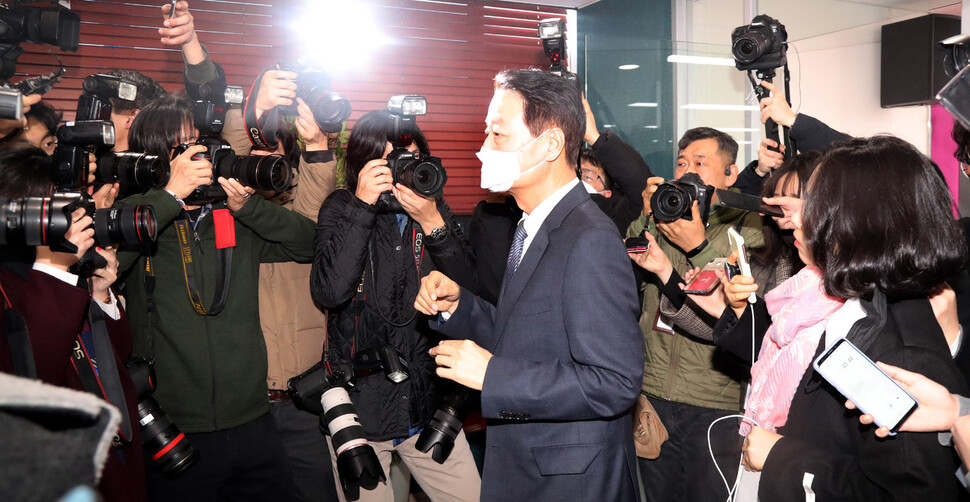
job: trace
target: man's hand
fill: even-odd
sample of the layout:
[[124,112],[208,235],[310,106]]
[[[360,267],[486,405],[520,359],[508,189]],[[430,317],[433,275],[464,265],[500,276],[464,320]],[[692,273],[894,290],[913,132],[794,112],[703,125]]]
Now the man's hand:
[[667,282],[672,274],[673,268],[669,259],[657,243],[655,237],[648,232],[644,232],[644,236],[650,243],[649,248],[646,252],[638,253],[632,253],[628,252],[628,256],[638,265],[642,268],[657,275],[663,283]]
[[202,145],[193,145],[188,148],[171,162],[170,177],[166,189],[171,191],[183,199],[189,196],[196,187],[211,184],[213,173],[211,163],[206,159],[193,160],[192,156],[206,151],[206,147]]
[[253,188],[244,186],[235,178],[227,179],[219,176],[218,181],[225,191],[227,195],[227,205],[231,212],[235,212],[241,209],[247,203],[249,198],[255,191]]
[[92,197],[95,203],[96,209],[104,209],[112,207],[117,196],[120,190],[120,184],[117,182],[103,185],[100,189],[95,192],[93,190],[93,186],[88,186],[88,192]]
[[597,129],[596,123],[590,106],[584,94],[582,97],[582,101],[585,112],[586,120],[586,129],[584,139],[591,147],[596,141],[600,135]]
[[361,170],[358,176],[358,181],[355,193],[356,197],[366,203],[372,205],[376,203],[381,193],[392,190],[393,182],[393,176],[390,170],[387,166],[387,160],[383,158],[379,158],[367,162]]
[[779,144],[775,141],[764,137],[758,150],[758,163],[755,168],[756,173],[761,177],[765,177],[783,164],[784,160],[784,152],[787,145],[781,145],[780,152],[769,149],[772,148],[778,148]]
[[776,197],[764,197],[763,200],[766,204],[780,206],[784,214],[783,218],[773,218],[781,229],[793,230],[795,226],[791,219],[794,214],[800,211],[803,203],[801,199],[795,197],[781,196]]
[[766,81],[762,81],[760,85],[772,92],[772,96],[761,99],[760,103],[761,111],[761,120],[764,124],[769,117],[781,126],[791,127],[796,119],[796,114],[788,104],[785,98],[771,82]]
[[96,248],[96,252],[102,256],[107,262],[107,266],[94,270],[91,282],[92,293],[93,297],[103,302],[108,302],[110,298],[109,290],[112,284],[117,280],[118,274],[119,263],[116,256],[116,248],[112,247]]
[[287,106],[292,105],[296,96],[297,85],[294,81],[300,76],[296,72],[281,70],[269,70],[264,73],[254,106],[257,119],[264,113],[269,111],[278,106]]
[[397,184],[392,187],[392,192],[406,212],[420,225],[424,233],[429,233],[434,229],[446,225],[437,208],[435,199],[423,196],[416,193],[407,187],[401,184]]
[[669,240],[683,251],[688,252],[696,248],[702,244],[706,237],[706,227],[700,216],[699,201],[694,201],[691,210],[692,219],[687,221],[684,217],[669,223],[658,223],[657,227],[664,235]]
[[438,346],[430,348],[429,353],[435,357],[435,361],[438,366],[436,372],[439,377],[450,379],[460,384],[475,390],[481,390],[489,362],[493,355],[470,340],[442,340]]
[[415,309],[426,315],[436,315],[440,312],[447,312],[452,315],[457,308],[460,297],[460,288],[457,283],[438,271],[433,271],[421,279],[419,291],[414,304]]
[[650,204],[650,200],[660,184],[664,183],[664,178],[660,177],[652,177],[647,180],[646,188],[642,191],[643,209],[642,214],[648,218],[652,213],[652,209]]
[[72,214],[72,223],[65,235],[66,240],[75,245],[78,249],[77,253],[56,252],[45,246],[37,246],[36,251],[36,257],[35,262],[45,264],[61,270],[66,271],[84,255],[90,247],[94,245],[94,235],[93,220],[91,216],[87,216],[84,208],[75,210]]
[[295,119],[295,124],[300,135],[304,141],[304,151],[324,151],[328,150],[328,135],[321,130],[315,119],[311,110],[308,106],[301,98],[297,98],[299,116]]
[[771,450],[777,441],[784,436],[766,430],[754,425],[744,441],[742,448],[743,455],[742,460],[742,464],[747,471],[752,472],[758,472],[762,470],[765,462]]
[[[0,137],[4,137],[18,129],[21,129],[27,126],[27,121],[26,117],[18,121],[6,119],[0,119]],[[31,105],[36,104],[41,101],[43,95],[37,94],[26,96],[21,97],[23,104],[23,113],[27,113],[30,109]]]
[[[919,406],[902,425],[899,430],[909,432],[924,432],[945,431],[952,428],[959,417],[959,402],[956,396],[950,393],[945,387],[921,374],[912,372],[880,362],[875,363],[919,402]],[[888,436],[890,432],[888,427],[880,427],[875,430],[875,435],[882,438]],[[873,423],[873,416],[864,414],[859,417],[860,422],[867,425]],[[850,401],[846,401],[845,406],[850,409],[856,409],[855,405]]]
[[163,45],[180,47],[198,39],[194,27],[194,19],[191,13],[189,13],[188,1],[180,1],[176,4],[174,16],[171,16],[172,5],[167,3],[161,7],[163,19],[163,27],[158,30]]

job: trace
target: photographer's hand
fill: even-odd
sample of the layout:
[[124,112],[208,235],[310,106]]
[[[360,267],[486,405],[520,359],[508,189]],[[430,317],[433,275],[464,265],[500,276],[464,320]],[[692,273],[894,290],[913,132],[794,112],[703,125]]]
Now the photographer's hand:
[[202,145],[194,145],[171,161],[171,171],[169,181],[165,188],[183,199],[189,196],[196,187],[211,184],[212,180],[212,167],[209,161],[204,159],[193,160],[192,156],[206,151],[206,147]]
[[238,211],[247,203],[249,198],[255,191],[253,188],[244,186],[235,178],[226,179],[220,176],[217,180],[226,192],[227,196],[227,205],[232,212]]
[[87,216],[85,209],[81,208],[74,211],[71,215],[72,223],[65,235],[66,239],[78,248],[78,253],[56,252],[45,246],[37,246],[35,263],[45,264],[63,271],[67,271],[69,267],[78,261],[94,243],[94,235],[93,220],[91,216]]
[[778,142],[764,137],[758,150],[758,163],[755,168],[755,172],[761,177],[765,177],[783,164],[784,160],[784,153],[786,149],[786,145],[780,145],[780,151],[773,150],[770,148],[779,148]]
[[[4,137],[18,129],[21,129],[27,126],[27,121],[26,117],[19,121],[6,119],[0,119],[0,137]],[[24,96],[21,97],[23,104],[23,112],[26,113],[30,110],[31,105],[36,104],[41,101],[43,95],[37,94]]]
[[599,137],[600,135],[597,129],[595,119],[585,95],[582,96],[582,101],[585,112],[586,122],[586,129],[584,139],[589,145],[593,145]]
[[287,106],[292,105],[296,95],[297,84],[293,81],[299,77],[298,73],[282,70],[269,70],[264,73],[259,90],[258,89],[255,105],[255,112],[258,119],[266,112],[278,106]]
[[108,266],[94,270],[91,280],[92,296],[102,302],[107,302],[111,299],[109,290],[112,284],[117,280],[118,274],[119,263],[116,256],[116,248],[112,247],[96,248],[96,252],[106,259]]
[[436,228],[443,227],[445,223],[438,210],[435,199],[422,196],[416,193],[402,184],[397,184],[392,187],[392,192],[406,212],[418,223],[425,234],[429,233]]
[[379,158],[367,162],[361,170],[358,176],[358,181],[355,193],[356,197],[366,203],[372,205],[376,203],[381,193],[392,190],[393,177],[391,172],[387,165],[387,160],[383,158]]
[[664,178],[660,177],[652,177],[647,179],[647,185],[641,194],[643,201],[643,209],[642,214],[648,218],[652,213],[652,209],[650,204],[650,200],[660,184],[664,183]]
[[691,209],[692,219],[687,221],[684,217],[669,223],[658,223],[657,227],[671,243],[673,243],[686,253],[696,248],[702,244],[706,238],[706,227],[700,216],[699,206],[699,202],[695,200]]
[[93,190],[93,186],[89,186],[88,190],[94,201],[97,209],[101,209],[110,208],[113,204],[120,190],[120,184],[116,181],[115,183],[103,185],[100,189],[95,192]]
[[763,124],[770,118],[775,121],[778,125],[790,127],[794,124],[797,115],[788,104],[785,98],[771,82],[766,81],[762,81],[760,85],[771,91],[772,96],[761,99],[760,103],[761,113],[761,120]]
[[780,206],[784,214],[783,218],[772,217],[780,229],[791,230],[795,228],[794,224],[791,220],[792,216],[802,208],[802,200],[796,197],[782,196],[777,197],[763,197],[763,202],[770,205],[776,205]]
[[644,236],[650,243],[649,249],[645,252],[639,253],[628,253],[628,255],[637,265],[646,270],[657,275],[663,283],[667,282],[672,274],[673,268],[669,259],[657,243],[655,237],[647,231]]
[[181,47],[185,62],[193,65],[202,63],[206,57],[194,28],[194,19],[189,10],[188,1],[180,1],[176,3],[174,17],[171,12],[172,6],[167,3],[161,7],[163,19],[163,27],[158,30],[163,45]]
[[304,151],[324,151],[328,150],[328,135],[321,130],[316,121],[310,108],[301,98],[297,98],[299,116],[295,119],[295,124],[300,135],[304,141]]
[[447,312],[451,315],[457,308],[460,297],[460,288],[457,283],[438,271],[433,271],[421,279],[418,295],[414,304],[415,309],[426,315],[436,315],[440,312]]

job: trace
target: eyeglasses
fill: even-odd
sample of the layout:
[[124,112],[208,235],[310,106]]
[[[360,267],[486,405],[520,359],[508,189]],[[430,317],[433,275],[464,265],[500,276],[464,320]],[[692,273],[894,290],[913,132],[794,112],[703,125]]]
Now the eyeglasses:
[[605,182],[601,176],[592,171],[588,169],[581,169],[581,179],[587,183],[591,183],[597,180],[605,187]]

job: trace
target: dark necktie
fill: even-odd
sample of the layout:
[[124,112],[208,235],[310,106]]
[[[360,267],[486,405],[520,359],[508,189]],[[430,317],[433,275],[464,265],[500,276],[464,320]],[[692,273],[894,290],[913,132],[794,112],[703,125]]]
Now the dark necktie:
[[524,245],[527,233],[524,227],[524,220],[520,220],[515,231],[512,244],[510,249],[505,273],[503,283],[507,283],[515,272],[522,257]]

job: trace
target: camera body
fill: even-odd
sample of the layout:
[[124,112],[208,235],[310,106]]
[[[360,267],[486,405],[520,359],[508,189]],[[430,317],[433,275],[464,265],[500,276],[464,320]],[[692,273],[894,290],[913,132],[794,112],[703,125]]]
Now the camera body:
[[22,5],[23,0],[13,0],[0,6],[0,81],[4,82],[15,75],[16,69],[16,60],[25,51],[19,46],[23,42],[55,46],[65,51],[77,51],[79,44],[80,16],[69,9],[58,5],[47,7],[31,7]]
[[[331,90],[331,80],[329,75],[323,71],[309,68],[303,69],[292,69],[286,69],[300,74],[294,82],[297,86],[296,95],[305,102],[311,110],[317,124],[323,132],[334,134],[341,131],[343,124],[351,115],[351,102],[341,94]],[[283,115],[294,116],[299,115],[295,99],[294,104],[287,106],[280,106],[279,110]]]
[[732,33],[732,51],[737,69],[744,71],[749,70],[770,71],[783,66],[787,63],[787,32],[784,26],[777,20],[766,15],[758,15],[752,19],[751,24],[735,28]]
[[650,202],[653,217],[659,222],[668,223],[681,219],[692,220],[692,206],[694,201],[698,201],[700,214],[702,221],[706,222],[710,213],[711,199],[714,192],[714,187],[705,183],[696,173],[686,173],[678,179],[666,182],[660,185],[652,196]]
[[197,453],[185,436],[172,421],[151,395],[156,387],[156,379],[152,361],[144,358],[130,358],[126,365],[135,387],[138,398],[138,411],[142,434],[142,442],[146,455],[168,476],[176,476],[195,463]]
[[[289,188],[293,178],[293,173],[288,163],[280,155],[255,156],[238,156],[227,142],[220,138],[227,112],[232,105],[242,103],[244,94],[241,87],[227,85],[219,81],[195,85],[187,85],[186,89],[193,100],[193,121],[200,134],[196,144],[205,146],[206,150],[193,156],[193,160],[207,160],[212,164],[213,174],[211,184],[197,187],[185,200],[189,204],[197,205],[225,199],[227,194],[216,180],[219,177],[238,179],[243,185],[259,189],[281,192]],[[184,152],[191,145],[183,144],[176,148],[173,158]]]
[[[440,158],[431,156],[423,157],[407,149],[413,142],[416,117],[427,113],[426,97],[414,95],[399,95],[391,98],[388,102],[388,112],[392,115],[393,127],[387,139],[393,146],[393,150],[386,157],[393,179],[394,184],[400,183],[422,196],[433,198],[441,196],[448,177]],[[390,191],[381,194],[377,202],[378,210],[385,212],[403,212],[403,208]]]

